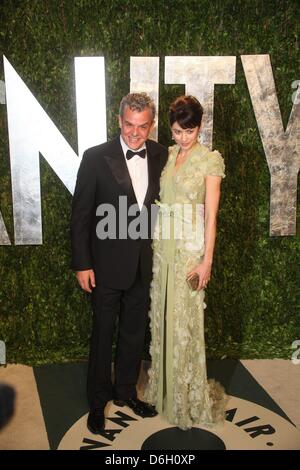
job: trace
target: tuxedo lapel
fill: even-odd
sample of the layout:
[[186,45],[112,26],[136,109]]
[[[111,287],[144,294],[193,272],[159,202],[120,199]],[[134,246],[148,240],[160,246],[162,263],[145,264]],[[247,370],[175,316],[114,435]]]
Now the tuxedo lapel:
[[128,169],[125,160],[119,137],[117,137],[111,141],[111,145],[109,151],[104,156],[105,159],[113,175],[120,186],[123,190],[128,196],[131,203],[137,203],[134,191]]
[[157,165],[159,157],[159,156],[156,151],[152,148],[151,142],[147,141],[146,144],[147,151],[148,171],[148,186],[144,202],[143,204],[147,207],[152,198],[153,192],[155,190],[157,174]]

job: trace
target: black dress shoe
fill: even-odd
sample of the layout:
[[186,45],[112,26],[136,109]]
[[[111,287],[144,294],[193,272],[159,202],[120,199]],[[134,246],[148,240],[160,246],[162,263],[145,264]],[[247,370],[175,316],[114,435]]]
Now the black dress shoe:
[[87,423],[87,427],[90,432],[94,434],[98,434],[104,430],[104,424],[105,420],[104,413],[104,408],[96,408],[98,409],[91,410],[88,416]]
[[157,415],[157,412],[153,406],[136,398],[130,398],[126,400],[114,400],[114,404],[121,407],[126,406],[130,408],[135,414],[144,418],[149,417],[153,417]]

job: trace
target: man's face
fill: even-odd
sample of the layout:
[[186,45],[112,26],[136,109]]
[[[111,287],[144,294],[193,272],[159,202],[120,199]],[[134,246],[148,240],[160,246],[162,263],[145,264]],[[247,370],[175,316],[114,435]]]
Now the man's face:
[[152,115],[152,112],[150,108],[145,108],[143,111],[139,112],[135,110],[131,110],[128,106],[125,106],[123,117],[119,116],[119,124],[121,131],[121,135],[124,141],[130,149],[137,150],[142,147],[144,143],[147,139],[152,128],[154,123]]

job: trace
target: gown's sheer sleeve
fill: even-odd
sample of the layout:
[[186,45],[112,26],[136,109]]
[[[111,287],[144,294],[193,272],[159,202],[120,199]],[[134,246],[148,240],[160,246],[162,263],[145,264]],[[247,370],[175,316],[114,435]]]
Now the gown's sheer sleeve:
[[225,176],[225,167],[224,160],[221,155],[218,151],[213,151],[208,154],[207,158],[206,175],[217,176],[221,176],[223,179]]

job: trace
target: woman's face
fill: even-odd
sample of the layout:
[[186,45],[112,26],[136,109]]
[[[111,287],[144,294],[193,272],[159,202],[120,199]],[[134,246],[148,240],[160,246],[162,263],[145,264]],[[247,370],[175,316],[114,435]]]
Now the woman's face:
[[177,120],[171,127],[173,137],[176,143],[180,146],[182,150],[186,151],[192,148],[194,144],[198,141],[198,137],[200,129],[200,126],[199,126],[192,128],[183,129],[178,123]]

